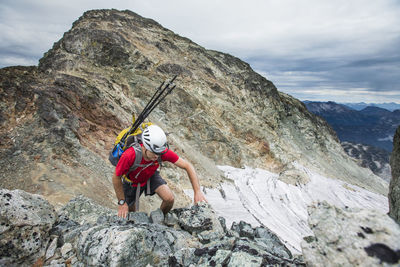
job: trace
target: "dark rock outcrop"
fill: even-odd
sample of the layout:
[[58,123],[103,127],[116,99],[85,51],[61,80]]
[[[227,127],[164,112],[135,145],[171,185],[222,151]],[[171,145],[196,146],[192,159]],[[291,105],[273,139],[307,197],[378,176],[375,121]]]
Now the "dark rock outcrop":
[[393,141],[394,146],[393,151],[391,155],[390,162],[392,170],[392,178],[390,183],[389,192],[389,210],[390,208],[389,215],[396,221],[400,224],[400,125],[396,131]]
[[293,258],[290,252],[274,234],[265,227],[254,228],[242,221],[237,229],[225,230],[211,208],[207,204],[172,210],[167,217],[174,217],[151,222],[151,218],[163,216],[161,211],[155,211],[150,218],[143,212],[130,213],[127,219],[118,218],[115,211],[98,205],[85,197],[79,196],[69,202],[56,214],[50,204],[39,196],[20,191],[0,190],[1,201],[8,209],[1,214],[1,237],[0,264],[7,265],[31,266],[33,262],[46,266],[70,265],[75,266],[150,266],[210,266],[261,266],[273,264],[277,265],[294,266],[304,265],[300,259]]

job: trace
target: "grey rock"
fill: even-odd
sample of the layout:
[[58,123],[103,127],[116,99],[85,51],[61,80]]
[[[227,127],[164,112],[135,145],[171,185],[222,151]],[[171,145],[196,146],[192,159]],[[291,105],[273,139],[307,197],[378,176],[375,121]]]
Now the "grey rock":
[[183,248],[179,250],[178,250],[172,255],[170,256],[168,261],[170,266],[192,266],[190,265],[196,266],[195,264],[197,263],[199,259],[198,258],[195,254],[196,249],[194,248]]
[[146,225],[142,224],[138,225],[118,225],[101,225],[95,226],[83,232],[77,243],[78,257],[80,261],[88,265],[105,265],[109,266],[118,265],[126,266],[134,262],[136,266],[146,266],[147,264],[159,266],[165,265],[168,261],[169,256],[173,251],[189,246],[190,243],[196,243],[191,235],[187,233],[174,231],[170,233],[176,238],[171,246],[171,234],[166,239],[165,234],[169,229],[157,224]]
[[190,256],[191,262],[189,263],[201,266],[215,266],[215,264],[220,264],[223,266],[227,266],[227,264],[231,264],[231,266],[238,266],[247,260],[249,261],[250,266],[263,266],[267,264],[273,264],[287,266],[305,265],[301,260],[281,256],[276,254],[274,254],[269,250],[265,244],[256,242],[248,238],[243,238],[225,237],[222,239],[213,241],[205,246],[198,248],[193,252],[194,256]]
[[238,234],[240,234],[240,228],[238,223],[237,222],[233,222],[231,226],[231,229],[230,230],[237,233]]
[[163,212],[159,209],[156,210],[151,212],[150,215],[150,220],[152,223],[163,224],[164,222],[164,216]]
[[180,213],[178,218],[180,227],[185,230],[191,233],[200,233],[206,231],[212,231],[216,232],[220,237],[224,236],[224,232],[222,227],[216,215],[215,211],[211,209],[209,205],[205,203],[201,203],[193,206],[191,209],[184,210]]
[[50,239],[49,233],[57,219],[57,215],[54,209],[43,197],[25,192],[21,190],[15,190],[11,191],[6,189],[0,189],[0,256],[2,265],[12,265],[29,266],[40,257],[45,255],[46,249]]
[[115,215],[115,211],[107,208],[96,203],[83,195],[79,195],[68,202],[67,205],[63,206],[59,213],[60,215],[65,217],[82,225],[88,223],[92,224],[96,223],[99,217],[106,215]]
[[257,242],[261,242],[265,245],[265,249],[271,253],[278,256],[289,259],[293,257],[292,253],[290,251],[281,241],[276,234],[271,231],[267,228],[263,227],[259,227],[255,228],[255,239]]
[[48,247],[45,255],[45,259],[47,260],[55,255],[55,252],[57,248],[58,237],[56,236],[55,235],[50,243],[49,247]]
[[204,244],[210,243],[213,240],[219,240],[222,236],[223,234],[219,231],[203,231],[199,233],[197,233],[197,236],[200,242]]
[[[164,223],[168,226],[180,229],[178,217],[176,213],[174,212],[170,212],[168,213],[167,213],[164,219]],[[173,211],[175,211],[174,209]]]
[[396,222],[400,224],[400,125],[396,131],[393,141],[393,150],[390,158],[390,162],[392,171],[392,178],[390,182],[388,199],[389,197],[389,214]]
[[[236,240],[232,250],[234,252],[245,252],[250,255],[254,257],[261,258],[263,262],[267,262],[270,264],[282,264],[284,263],[290,265],[297,261],[291,257],[285,257],[290,255],[284,253],[281,255],[275,250],[271,250],[270,247],[274,247],[276,244],[271,244],[268,246],[261,242],[254,242],[250,239],[246,238],[240,238]],[[243,254],[238,254],[241,255]]]
[[262,265],[263,259],[262,257],[255,256],[248,253],[246,252],[238,251],[232,253],[228,263],[227,266],[237,267],[240,266],[252,266],[257,267]]
[[254,237],[254,230],[251,225],[243,221],[240,221],[239,224],[239,235],[242,237],[247,237],[251,239],[255,238]]
[[239,232],[238,232],[234,230],[229,230],[226,232],[226,236],[231,237],[236,237],[236,238],[240,237]]
[[150,223],[150,219],[145,212],[129,212],[127,220],[136,224],[146,224]]
[[91,224],[87,224],[81,225],[76,222],[64,217],[60,217],[59,221],[57,222],[51,231],[52,235],[57,235],[58,237],[58,242],[57,246],[60,247],[64,245],[66,243],[73,243],[77,236],[78,237],[81,233],[81,232],[89,228]]
[[218,249],[215,254],[215,255],[212,256],[204,266],[213,266],[211,265],[218,266],[226,266],[230,259],[232,255],[232,253],[230,250]]
[[61,254],[64,259],[68,259],[72,254],[73,252],[73,248],[71,243],[65,243],[61,248]]
[[387,215],[375,210],[348,209],[344,210],[333,206],[325,202],[309,207],[309,224],[314,233],[315,237],[313,241],[309,240],[301,243],[304,259],[307,265],[312,266],[389,266],[393,264],[397,267],[400,263],[398,254],[400,251],[400,226],[397,224]]
[[181,213],[179,219],[179,223],[182,228],[187,231],[191,233],[196,233],[208,230],[212,230],[213,227],[212,222],[210,217],[206,216],[204,216],[198,217],[197,214],[196,210],[186,210]]
[[215,247],[201,247],[197,248],[185,248],[178,251],[170,258],[170,262],[173,263],[172,266],[178,266],[176,265],[187,266],[218,266],[217,263],[221,264],[229,259],[231,252],[228,250],[219,249]]
[[218,217],[218,219],[222,227],[224,232],[226,233],[228,230],[226,226],[226,219],[223,217]]
[[65,260],[53,260],[48,264],[50,265],[45,265],[45,267],[65,267]]

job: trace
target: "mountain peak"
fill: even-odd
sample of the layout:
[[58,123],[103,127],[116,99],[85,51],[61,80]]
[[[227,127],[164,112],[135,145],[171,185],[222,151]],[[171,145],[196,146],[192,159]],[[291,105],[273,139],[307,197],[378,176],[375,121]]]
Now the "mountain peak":
[[308,109],[310,111],[317,114],[319,113],[326,112],[330,112],[341,113],[350,112],[351,110],[350,108],[346,106],[332,101],[324,102],[317,102],[307,101],[309,102],[305,102]]
[[382,108],[374,106],[369,106],[359,111],[362,113],[366,115],[373,116],[381,117],[386,116],[391,114],[391,112],[389,110]]

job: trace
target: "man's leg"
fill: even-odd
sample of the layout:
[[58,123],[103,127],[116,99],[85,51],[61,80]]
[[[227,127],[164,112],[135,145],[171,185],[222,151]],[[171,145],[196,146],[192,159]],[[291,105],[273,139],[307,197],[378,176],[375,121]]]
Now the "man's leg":
[[162,200],[163,200],[161,205],[160,208],[164,215],[168,213],[172,208],[174,203],[174,196],[172,192],[169,187],[165,184],[161,185],[155,190],[155,191]]
[[135,203],[134,203],[130,206],[129,207],[129,212],[135,212],[136,210]]
[[133,212],[136,211],[135,203],[136,195],[136,188],[131,186],[129,183],[123,182],[123,188],[124,192],[125,200],[128,205],[129,209],[129,212]]

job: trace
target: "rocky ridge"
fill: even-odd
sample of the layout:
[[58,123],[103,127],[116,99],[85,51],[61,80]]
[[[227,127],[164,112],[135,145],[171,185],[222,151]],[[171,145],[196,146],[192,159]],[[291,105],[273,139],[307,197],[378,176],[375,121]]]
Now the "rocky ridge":
[[77,196],[57,211],[41,196],[17,190],[0,189],[0,196],[0,225],[0,266],[72,266],[76,267],[91,266],[397,266],[400,262],[400,227],[387,215],[377,211],[353,209],[340,209],[325,202],[317,203],[309,208],[309,225],[313,228],[314,236],[305,237],[302,246],[304,255],[293,256],[289,250],[272,231],[265,227],[253,227],[245,222],[235,223],[228,229],[223,218],[217,216],[210,206],[204,203],[187,208],[174,209],[164,217],[163,213],[158,209],[148,215],[143,212],[130,213],[127,219],[118,218],[113,210],[100,205],[83,196]]
[[165,218],[160,210],[153,211],[149,216],[142,212],[130,213],[128,219],[118,218],[113,210],[101,206],[82,196],[75,197],[57,212],[48,202],[38,195],[33,195],[20,190],[11,191],[2,189],[0,193],[0,203],[7,210],[1,210],[0,222],[1,226],[0,237],[0,265],[5,266],[32,266],[32,262],[36,266],[179,266],[264,266],[269,265],[304,266],[302,260],[294,257],[274,233],[263,227],[253,228],[244,222],[234,225],[227,230],[223,218],[217,218],[214,212],[207,204],[197,205],[192,207],[172,210]]
[[[168,132],[171,146],[178,154],[192,162],[199,173],[203,186],[215,186],[224,179],[215,165],[252,166],[283,174],[282,180],[294,184],[298,176],[307,181],[305,174],[293,169],[291,162],[295,161],[328,177],[337,178],[382,194],[387,194],[387,185],[368,170],[357,166],[343,151],[334,132],[325,121],[311,114],[300,101],[278,91],[272,83],[252,70],[248,64],[230,55],[206,49],[164,28],[155,21],[141,17],[131,11],[103,10],[87,11],[40,61],[38,67],[9,67],[0,70],[1,123],[0,136],[2,141],[0,145],[0,186],[9,189],[19,188],[30,192],[42,194],[56,207],[60,207],[75,195],[82,194],[108,207],[115,207],[114,193],[110,181],[113,169],[106,159],[118,132],[130,124],[132,114],[140,112],[160,82],[178,74],[176,91],[150,115],[150,119]],[[190,187],[189,181],[180,170],[167,166],[161,171],[177,197],[176,207],[183,207],[191,203],[182,190]],[[144,210],[157,207],[160,203],[152,199],[142,204]]]
[[393,141],[394,145],[390,160],[391,167],[392,171],[392,179],[390,183],[389,192],[389,214],[396,222],[400,224],[400,125],[396,131]]

